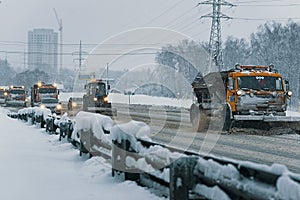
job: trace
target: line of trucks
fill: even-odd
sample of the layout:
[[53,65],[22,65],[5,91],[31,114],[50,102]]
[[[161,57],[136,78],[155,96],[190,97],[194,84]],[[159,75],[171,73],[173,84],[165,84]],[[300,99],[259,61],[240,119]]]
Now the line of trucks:
[[[286,115],[289,100],[293,94],[289,89],[289,82],[283,78],[281,74],[275,69],[273,65],[267,66],[236,65],[233,69],[219,72],[211,72],[204,76],[200,74],[196,77],[192,84],[194,96],[194,102],[189,109],[190,113],[190,120],[194,130],[200,132],[206,131],[210,128],[212,124],[218,124],[224,131],[228,131],[234,127],[243,127],[270,128],[275,126],[280,127],[288,127],[300,132],[300,117]],[[106,81],[94,79],[85,85],[85,93],[82,99],[83,111],[94,112],[112,116],[116,116],[116,112],[108,100],[108,94],[109,86]],[[60,114],[62,107],[58,101],[58,96],[59,92],[56,85],[43,83],[39,82],[31,88],[31,96],[30,105],[50,108],[54,112]],[[0,103],[5,103],[15,105],[21,102],[19,105],[26,106],[27,102],[25,88],[22,86],[12,86],[9,88],[0,88]],[[209,123],[214,121],[219,123]]]
[[[11,107],[17,107],[36,106],[49,109],[57,114],[61,114],[62,110],[62,106],[58,99],[59,91],[56,84],[47,84],[43,82],[38,82],[31,87],[30,96],[30,101],[26,97],[27,93],[24,86],[20,86],[0,87],[0,104],[4,105]],[[112,116],[116,114],[116,110],[112,108],[111,104],[108,100],[108,94],[109,86],[105,81],[93,79],[84,86],[86,91],[82,99],[83,107],[83,111],[99,113]],[[71,102],[71,107],[75,105],[75,102]]]
[[30,105],[31,107],[38,106],[44,108],[48,108],[53,112],[54,112],[60,115],[62,106],[59,104],[58,97],[59,92],[57,88],[56,84],[48,84],[41,82],[37,82],[39,83],[34,84],[30,92],[30,100],[28,100],[27,95],[27,93],[24,86],[16,86],[10,85],[12,86],[6,87],[4,86],[0,87],[0,104],[5,105],[9,107],[26,107]]

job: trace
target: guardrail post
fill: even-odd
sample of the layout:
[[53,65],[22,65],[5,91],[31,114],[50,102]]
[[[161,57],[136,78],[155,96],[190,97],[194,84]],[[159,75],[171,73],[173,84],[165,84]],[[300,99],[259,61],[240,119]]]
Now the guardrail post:
[[195,157],[182,157],[174,161],[170,166],[170,200],[188,200],[189,198],[189,191],[193,186],[195,182],[194,178],[193,173],[194,168],[197,162],[197,158]]
[[83,129],[79,130],[80,139],[80,143],[79,152],[81,157],[82,153],[90,153],[90,156],[91,158],[92,156],[90,152],[91,142],[92,129],[91,131],[91,129],[87,130],[81,130]]
[[124,174],[125,180],[138,181],[140,177],[140,174],[137,172],[140,170],[132,169],[134,170],[127,169],[126,163],[126,159],[127,155],[132,154],[131,158],[132,157],[134,157],[135,152],[132,151],[130,147],[130,141],[126,140],[122,140],[121,143],[117,143],[119,142],[115,140],[113,140],[112,153],[112,176],[116,175],[115,174],[115,172],[123,172]]

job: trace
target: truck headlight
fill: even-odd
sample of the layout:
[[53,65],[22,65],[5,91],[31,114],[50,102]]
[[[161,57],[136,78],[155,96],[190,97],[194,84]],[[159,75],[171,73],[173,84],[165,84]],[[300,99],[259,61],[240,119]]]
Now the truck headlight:
[[97,101],[97,98],[95,96],[93,100],[96,101]]
[[76,102],[72,102],[72,107],[77,107],[77,103]]
[[108,97],[104,97],[103,101],[106,102],[108,102]]
[[62,109],[62,105],[60,104],[59,104],[56,106],[57,110],[61,110]]
[[293,91],[288,91],[287,94],[290,98],[291,97],[293,93],[291,92]]
[[244,93],[243,92],[242,90],[238,90],[237,93],[238,96],[240,96]]
[[45,109],[47,107],[43,104],[41,104],[40,107],[41,109]]

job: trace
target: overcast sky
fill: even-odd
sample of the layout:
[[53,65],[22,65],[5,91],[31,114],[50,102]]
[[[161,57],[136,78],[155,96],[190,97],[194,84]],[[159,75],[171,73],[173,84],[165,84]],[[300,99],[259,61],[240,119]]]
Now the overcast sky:
[[[211,18],[198,19],[203,15],[211,13],[211,7],[208,5],[195,6],[202,0],[2,0],[0,7],[0,51],[22,51],[26,50],[27,32],[35,28],[52,28],[58,32],[58,24],[53,9],[56,8],[58,15],[63,20],[64,36],[63,44],[78,43],[81,39],[84,44],[97,44],[109,37],[120,32],[139,27],[148,26],[170,28],[188,35],[198,41],[209,41]],[[223,7],[221,12],[235,19],[222,21],[222,36],[224,41],[228,35],[248,38],[250,34],[256,31],[258,26],[268,21],[275,20],[284,23],[290,18],[297,22],[300,21],[300,0],[227,0],[238,6],[232,7]],[[15,66],[19,67],[23,66],[22,61],[24,56],[20,54],[0,53],[0,59],[7,57],[9,61]],[[73,46],[66,46],[63,52],[73,52],[78,49]],[[70,67],[74,64],[70,58],[63,62],[66,66]],[[84,46],[84,50],[89,51],[94,45]],[[7,43],[7,41],[19,43]]]

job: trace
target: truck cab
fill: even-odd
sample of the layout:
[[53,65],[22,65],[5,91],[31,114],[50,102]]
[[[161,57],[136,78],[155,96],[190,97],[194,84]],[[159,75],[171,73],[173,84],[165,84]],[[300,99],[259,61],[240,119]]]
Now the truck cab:
[[45,98],[52,98],[58,100],[58,98],[59,92],[55,83],[53,84],[47,84],[43,82],[37,82],[39,83],[35,84],[34,85],[31,89],[31,106],[38,106],[42,99]]
[[23,86],[16,86],[12,85],[9,87],[8,94],[8,98],[6,102],[7,106],[21,106],[26,107],[26,101],[27,103],[25,87]]
[[111,104],[108,100],[108,91],[111,87],[101,80],[92,80],[92,81],[85,85],[85,91],[86,91],[83,97],[83,111],[93,112],[98,113],[110,115],[112,115],[112,111]]
[[1,86],[0,91],[0,104],[5,104],[8,98],[8,90],[6,88],[2,88]]

